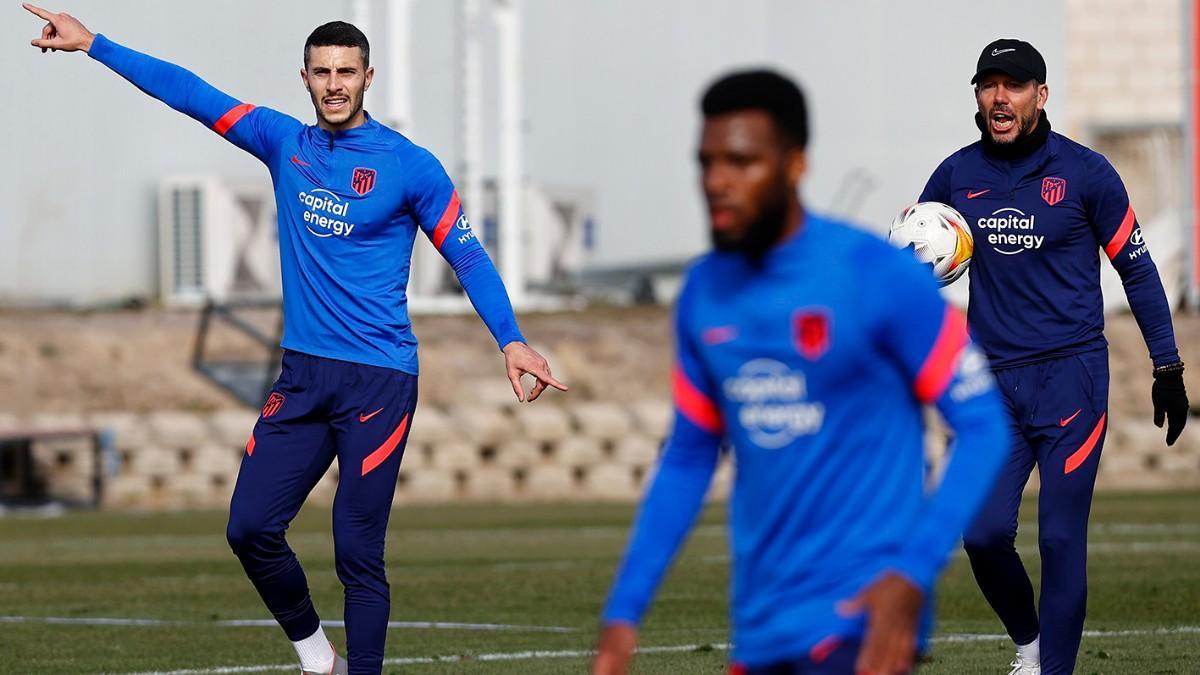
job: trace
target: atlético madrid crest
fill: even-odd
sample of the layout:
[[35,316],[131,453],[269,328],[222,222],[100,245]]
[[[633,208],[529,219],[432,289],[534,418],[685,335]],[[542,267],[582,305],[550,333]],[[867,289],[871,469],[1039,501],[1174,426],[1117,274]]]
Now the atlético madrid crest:
[[1066,180],[1058,177],[1044,177],[1041,192],[1042,197],[1047,204],[1052,206],[1060,202],[1065,197],[1066,187]]
[[268,418],[279,412],[285,401],[284,396],[277,392],[271,392],[261,411],[262,418]]
[[823,307],[799,309],[795,311],[792,318],[792,334],[794,346],[801,355],[810,360],[816,360],[825,354],[830,347],[831,335],[830,325],[831,321],[829,311]]
[[376,170],[368,168],[355,168],[352,173],[351,184],[352,189],[360,196],[364,196],[372,190],[375,185],[376,179]]

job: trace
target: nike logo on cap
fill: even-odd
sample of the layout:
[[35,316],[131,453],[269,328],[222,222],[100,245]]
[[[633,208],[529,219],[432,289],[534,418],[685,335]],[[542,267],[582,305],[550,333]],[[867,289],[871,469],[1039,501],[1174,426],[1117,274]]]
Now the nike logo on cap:
[[360,423],[364,423],[368,421],[383,411],[385,409],[382,407],[375,411],[368,414],[364,414],[360,413],[359,418]]
[[1059,426],[1064,427],[1071,423],[1080,413],[1082,409],[1078,409],[1074,414],[1067,418],[1059,420]]
[[967,193],[967,199],[973,199],[989,192],[990,192],[990,189],[986,189],[979,191],[973,191],[975,192],[969,191]]
[[1014,48],[1007,48],[1005,49],[993,49],[991,52],[991,56],[995,57],[1007,52],[1012,52],[1017,50]]

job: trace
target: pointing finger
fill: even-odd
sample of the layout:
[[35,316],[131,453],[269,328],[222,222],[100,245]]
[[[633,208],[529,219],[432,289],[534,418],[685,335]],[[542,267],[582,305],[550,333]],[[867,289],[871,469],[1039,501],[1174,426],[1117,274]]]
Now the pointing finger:
[[536,369],[530,369],[530,373],[536,376],[543,383],[543,388],[547,384],[561,391],[568,391],[569,387],[552,376],[548,367],[543,366]]
[[23,3],[23,8],[39,17],[48,21],[52,21],[53,13],[29,3]]

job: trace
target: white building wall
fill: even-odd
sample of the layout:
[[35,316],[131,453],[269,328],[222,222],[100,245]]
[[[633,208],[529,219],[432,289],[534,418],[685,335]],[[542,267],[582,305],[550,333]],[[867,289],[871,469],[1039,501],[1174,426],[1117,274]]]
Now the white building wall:
[[[1033,41],[1047,57],[1053,82],[1064,81],[1063,3],[1013,0],[999,17],[992,6],[943,0],[899,4],[876,0],[833,2],[773,0],[614,0],[602,3],[525,0],[524,9],[526,171],[529,181],[590,188],[596,196],[598,264],[669,259],[696,254],[707,245],[694,164],[698,94],[713,77],[733,66],[772,65],[794,75],[806,86],[813,110],[814,135],[805,199],[815,208],[827,208],[846,176],[857,170],[869,188],[854,207],[859,218],[881,229],[918,191],[941,158],[976,138],[969,78],[980,49],[995,36],[1017,35]],[[27,45],[41,25],[14,5],[0,24],[0,55],[7,67],[10,103],[0,108],[0,205],[0,302],[106,302],[156,293],[155,186],[163,174],[210,172],[248,182],[269,180],[259,163],[192,121],[170,112],[83,55],[43,54]],[[311,108],[298,76],[303,40],[316,24],[348,16],[350,3],[307,0],[173,2],[74,0],[65,9],[112,38],[191,69],[236,97],[311,121]],[[451,0],[417,0],[414,4],[414,121],[418,142],[436,152],[453,175],[458,167],[456,54],[457,12]],[[371,35],[376,66],[385,63],[384,2],[372,3]],[[485,110],[496,110],[494,35],[485,41]],[[493,114],[485,121],[486,163],[494,171],[496,160]],[[379,113],[386,99],[386,77],[380,77],[367,100],[368,109]],[[1066,89],[1051,102],[1052,114],[1061,115],[1071,95]]]

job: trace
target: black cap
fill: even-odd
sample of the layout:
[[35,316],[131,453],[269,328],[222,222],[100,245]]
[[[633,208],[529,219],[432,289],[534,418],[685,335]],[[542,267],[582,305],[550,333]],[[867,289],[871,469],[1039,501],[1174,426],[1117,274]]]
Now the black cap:
[[1029,42],[1013,39],[998,39],[986,46],[979,57],[975,74],[970,81],[974,85],[985,74],[992,71],[1003,72],[1022,81],[1036,80],[1040,83],[1046,83],[1046,64],[1041,54]]

